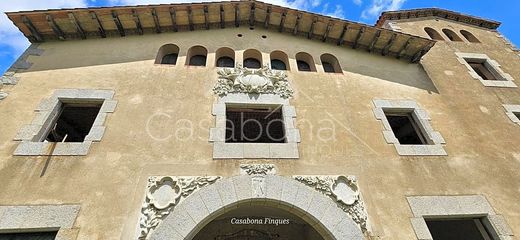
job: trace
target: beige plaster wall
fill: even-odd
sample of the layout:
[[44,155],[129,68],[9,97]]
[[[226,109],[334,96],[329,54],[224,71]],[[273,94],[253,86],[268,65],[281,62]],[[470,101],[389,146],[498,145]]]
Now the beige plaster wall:
[[[478,29],[471,30],[483,43],[479,44],[439,42],[423,60],[423,66],[377,55],[260,29],[230,28],[222,30],[211,30],[65,42],[50,42],[40,45],[44,55],[28,58],[34,65],[26,72],[17,74],[20,78],[18,85],[3,87],[10,95],[0,102],[0,205],[52,204],[82,204],[75,227],[79,228],[78,239],[133,239],[136,235],[136,228],[147,177],[153,175],[219,175],[226,176],[237,175],[240,163],[275,163],[280,175],[327,175],[346,174],[358,177],[375,235],[383,239],[411,239],[415,236],[410,224],[411,212],[405,197],[413,195],[440,195],[483,194],[499,214],[503,214],[515,233],[520,231],[519,199],[520,127],[507,119],[501,104],[520,104],[520,89],[486,88],[468,74],[466,68],[457,61],[454,50],[484,52],[501,64],[504,71],[520,81],[519,57],[506,49],[506,45],[492,33]],[[281,50],[288,54],[293,71],[287,72],[296,96],[290,100],[297,112],[297,125],[303,137],[299,146],[300,160],[212,160],[212,145],[208,142],[209,128],[215,124],[210,110],[216,98],[211,90],[217,79],[214,57],[215,50],[225,45],[239,52],[251,48],[260,50],[266,60],[270,51]],[[118,106],[106,121],[107,130],[101,142],[93,144],[87,157],[52,157],[45,175],[39,177],[48,157],[16,157],[12,154],[18,143],[12,140],[22,125],[30,123],[39,102],[59,88],[114,89]],[[372,111],[374,98],[413,99],[431,115],[433,128],[441,133],[446,141],[447,157],[400,157],[393,146],[386,143],[382,134],[383,125],[376,120]],[[321,53],[331,53],[339,58],[344,74],[326,74],[317,65],[318,73],[300,73],[296,71],[295,54],[301,51],[310,53],[318,65]],[[158,49],[165,43],[175,43],[181,48],[177,66],[153,65]],[[207,67],[184,67],[186,51],[193,45],[204,45],[209,53]],[[403,31],[426,35],[416,27],[421,24],[436,25],[441,22],[430,21],[402,24]],[[192,126],[193,132],[184,128]]]

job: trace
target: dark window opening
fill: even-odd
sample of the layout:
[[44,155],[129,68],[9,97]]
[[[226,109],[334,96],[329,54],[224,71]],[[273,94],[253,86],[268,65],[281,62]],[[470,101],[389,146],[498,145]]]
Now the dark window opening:
[[334,67],[331,63],[327,62],[322,62],[322,65],[325,72],[330,73],[335,73],[335,71]]
[[85,138],[89,133],[92,127],[101,107],[101,103],[97,104],[71,104],[63,103],[59,114],[56,118],[47,135],[45,140],[49,142],[83,142]]
[[481,219],[460,219],[438,220],[426,220],[427,226],[434,240],[486,240],[493,239],[488,231],[483,224]]
[[444,29],[442,30],[448,38],[452,41],[462,41],[462,39],[454,32],[448,29]]
[[460,32],[469,42],[476,43],[480,43],[480,41],[471,33],[465,30],[461,30]]
[[254,58],[248,58],[244,60],[244,67],[253,69],[257,69],[261,68],[261,64],[260,61]]
[[235,62],[233,58],[229,57],[220,57],[217,61],[217,67],[224,67],[233,68],[235,66]]
[[272,61],[271,59],[271,68],[275,70],[287,70],[286,65],[283,61],[277,59],[273,59]]
[[480,62],[476,61],[466,60],[471,67],[482,79],[487,80],[497,80],[497,79],[494,74],[490,71],[484,62]]
[[307,62],[300,60],[297,61],[298,70],[301,71],[307,71],[307,72],[311,71],[311,67],[310,66]]
[[400,144],[405,145],[422,145],[427,144],[423,135],[417,124],[413,118],[412,113],[385,113],[387,119],[390,125],[395,136],[399,141]]
[[57,231],[53,231],[51,232],[40,232],[20,233],[4,233],[0,234],[0,240],[52,240],[56,239]]
[[513,112],[513,113],[520,121],[520,112]]
[[444,41],[443,37],[435,30],[431,28],[427,27],[423,29],[425,30],[425,31],[429,36],[432,40],[437,40]]
[[281,105],[273,108],[226,108],[226,142],[231,143],[285,143],[285,133]]
[[205,66],[206,64],[206,56],[204,55],[194,55],[196,56],[192,56],[190,59],[189,65],[192,66]]
[[175,65],[177,61],[178,55],[179,54],[173,53],[172,54],[168,54],[163,57],[161,61],[161,64],[166,64]]

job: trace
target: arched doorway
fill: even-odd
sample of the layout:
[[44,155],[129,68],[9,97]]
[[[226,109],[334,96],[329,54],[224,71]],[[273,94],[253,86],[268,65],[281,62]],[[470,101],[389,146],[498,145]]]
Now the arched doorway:
[[[308,231],[305,236],[318,236],[310,239],[339,240],[360,240],[364,239],[362,231],[350,216],[346,213],[330,198],[291,178],[274,175],[242,175],[219,180],[192,193],[179,203],[175,207],[150,234],[146,239],[164,240],[197,239],[214,239],[237,240],[248,239],[255,240],[274,239],[278,236],[283,236],[284,232],[282,228],[273,228],[258,226],[264,224],[247,224],[243,227],[230,228],[226,230],[220,228],[220,232],[211,230],[217,228],[231,217],[248,217],[245,215],[266,217],[267,214],[275,218],[291,218],[297,226]],[[206,233],[210,233],[215,238],[204,238]]]
[[192,240],[206,240],[210,239],[221,240],[324,240],[318,232],[308,223],[300,217],[278,206],[268,206],[262,201],[258,201],[253,203],[244,203],[215,218],[200,230]]

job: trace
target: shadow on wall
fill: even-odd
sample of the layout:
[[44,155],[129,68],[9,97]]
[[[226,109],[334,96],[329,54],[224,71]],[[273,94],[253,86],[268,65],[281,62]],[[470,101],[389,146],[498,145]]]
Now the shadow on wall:
[[[81,41],[47,42],[37,47],[41,53],[41,57],[30,55],[26,60],[31,63],[29,69],[21,69],[17,72],[28,72],[52,70],[118,64],[148,61],[151,67],[159,63],[158,54],[169,49],[161,48],[164,44],[141,44],[145,42],[151,42],[154,35],[150,36],[126,37],[127,41],[118,41],[118,39],[90,39]],[[321,53],[305,53],[311,69],[322,68],[322,61],[328,60],[338,70],[334,72],[346,71],[425,90],[429,92],[438,93],[437,89],[421,65],[407,62],[390,57],[386,57],[337,46],[325,45]],[[179,47],[175,45],[169,53],[177,58],[173,64],[185,64],[190,47]],[[302,53],[284,52],[292,62],[302,57]],[[329,51],[335,54],[324,60],[321,56]],[[311,40],[306,47],[313,49],[315,42]],[[208,54],[215,54],[219,46],[214,49],[209,49]],[[134,71],[134,68],[124,68],[124,71]],[[190,46],[182,42],[179,46]],[[295,72],[299,69],[291,69],[290,71]],[[255,49],[249,49],[252,51],[260,53]]]
[[373,77],[382,80],[400,84],[425,90],[430,93],[434,93],[439,94],[438,90],[433,82],[424,69],[422,65],[404,62],[400,62],[389,65],[380,65],[374,64],[351,66],[353,67],[348,67],[348,71],[362,75]]

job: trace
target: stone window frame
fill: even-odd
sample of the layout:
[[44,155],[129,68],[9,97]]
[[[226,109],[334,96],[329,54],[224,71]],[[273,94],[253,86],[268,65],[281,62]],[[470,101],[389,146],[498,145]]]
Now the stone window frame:
[[[480,81],[484,86],[489,87],[498,87],[515,88],[518,86],[514,82],[514,80],[512,76],[504,72],[500,67],[501,65],[496,61],[491,58],[485,54],[456,52],[457,58],[460,63],[466,66],[470,75],[475,79]],[[499,76],[495,76],[502,79],[500,80],[485,80],[476,73],[466,60],[466,59],[475,60],[479,60],[484,61],[485,65],[489,68],[490,71]]]
[[0,233],[21,233],[39,231],[57,231],[56,239],[65,240],[73,240],[77,238],[78,230],[77,228],[73,228],[74,223],[80,210],[80,205],[26,205],[24,206],[0,206]]
[[491,231],[492,239],[501,240],[512,239],[513,234],[504,217],[495,213],[491,206],[484,196],[478,195],[462,195],[458,196],[411,196],[406,198],[411,209],[413,216],[410,220],[418,240],[433,240],[433,239],[426,223],[426,219],[446,219],[453,218],[476,217],[482,217],[484,221],[481,222]]
[[504,109],[505,107],[506,114],[512,122],[517,124],[520,125],[520,121],[519,117],[516,116],[515,113],[520,113],[520,105],[504,104],[503,105]]
[[[227,159],[232,158],[236,159],[255,158],[268,158],[273,159],[286,158],[295,159],[299,158],[298,144],[301,140],[299,130],[295,127],[294,120],[296,117],[296,111],[294,107],[289,104],[289,100],[273,94],[267,94],[251,95],[243,93],[236,93],[217,98],[217,103],[213,104],[212,115],[214,115],[216,120],[216,127],[210,129],[209,141],[213,143],[213,159]],[[281,105],[284,122],[284,128],[286,136],[286,143],[225,143],[226,125],[226,104],[261,105]]]
[[104,125],[106,118],[109,113],[113,113],[117,105],[117,101],[113,99],[115,92],[111,90],[77,89],[57,89],[50,98],[43,99],[35,110],[35,116],[31,123],[23,126],[18,132],[14,139],[16,141],[21,141],[13,155],[22,156],[34,156],[49,155],[49,149],[53,143],[49,142],[41,142],[39,141],[46,132],[47,127],[51,124],[60,108],[60,103],[64,100],[68,103],[91,101],[104,101],[90,131],[83,142],[58,142],[53,150],[52,155],[57,156],[80,156],[87,155],[92,143],[101,141],[106,129]]
[[[445,156],[447,154],[442,145],[446,143],[440,132],[434,130],[430,124],[431,119],[426,111],[419,106],[414,100],[398,100],[378,99],[374,99],[373,103],[375,107],[373,110],[376,119],[381,121],[384,127],[383,132],[383,136],[387,143],[394,145],[399,155],[408,156]],[[421,129],[428,144],[418,145],[402,145],[395,136],[388,120],[385,114],[384,110],[410,111],[419,128]]]

